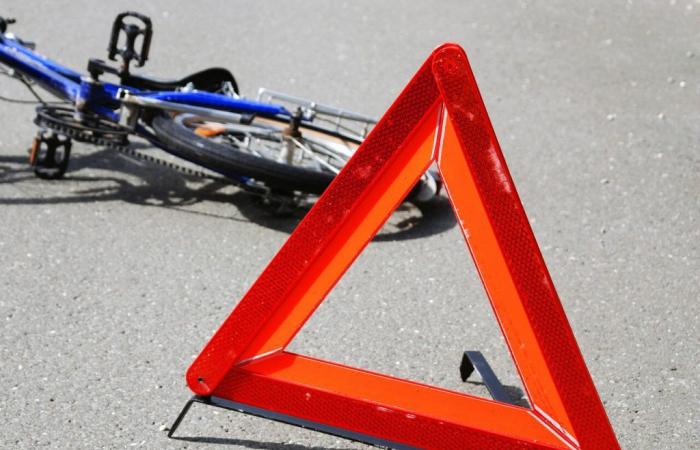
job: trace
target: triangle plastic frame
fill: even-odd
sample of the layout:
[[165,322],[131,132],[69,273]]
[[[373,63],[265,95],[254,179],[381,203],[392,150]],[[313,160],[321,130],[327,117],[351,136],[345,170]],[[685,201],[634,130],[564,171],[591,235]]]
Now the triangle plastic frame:
[[[618,444],[553,285],[508,170],[464,51],[455,44],[444,44],[432,53],[377,125],[186,372],[188,383],[194,393],[223,406],[371,443],[398,448],[485,449],[529,448],[618,449]],[[423,173],[436,162],[451,203],[532,406],[524,408],[387,376],[287,352],[285,348]]]

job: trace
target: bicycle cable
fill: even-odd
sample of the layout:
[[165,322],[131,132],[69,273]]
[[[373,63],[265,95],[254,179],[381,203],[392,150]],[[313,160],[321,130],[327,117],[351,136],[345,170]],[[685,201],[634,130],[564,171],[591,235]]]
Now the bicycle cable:
[[1,68],[0,74],[12,79],[20,82],[29,90],[36,100],[18,99],[6,97],[0,95],[0,101],[4,101],[10,103],[19,104],[36,105],[40,104],[45,106],[51,104],[67,104],[67,101],[47,101],[42,98],[34,88],[30,82],[20,75]]
[[35,100],[11,99],[13,98],[11,98],[5,97],[0,95],[0,101],[3,101],[8,103],[21,104],[36,105],[41,103]]

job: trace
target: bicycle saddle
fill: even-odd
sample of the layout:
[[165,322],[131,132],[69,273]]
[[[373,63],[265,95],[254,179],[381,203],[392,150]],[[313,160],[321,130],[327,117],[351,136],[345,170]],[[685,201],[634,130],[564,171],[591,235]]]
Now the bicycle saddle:
[[194,89],[212,92],[219,90],[224,82],[230,82],[234,90],[238,95],[239,91],[238,86],[234,76],[228,69],[218,67],[214,67],[199,71],[180,79],[161,79],[144,75],[127,74],[122,81],[123,84],[142,90],[175,90],[186,86],[191,83]]

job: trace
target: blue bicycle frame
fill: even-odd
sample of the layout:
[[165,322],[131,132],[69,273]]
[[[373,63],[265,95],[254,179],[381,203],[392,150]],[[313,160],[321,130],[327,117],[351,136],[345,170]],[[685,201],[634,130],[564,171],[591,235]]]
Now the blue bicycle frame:
[[144,91],[122,85],[104,82],[92,83],[81,74],[57,63],[30,49],[19,39],[10,34],[0,35],[0,62],[24,74],[58,97],[71,102],[114,122],[119,122],[119,111],[120,103],[118,93],[125,90],[135,96],[167,102],[241,114],[259,114],[263,115],[291,117],[291,113],[283,106],[270,103],[265,103],[213,93],[193,91],[189,92],[171,91]]
[[[281,182],[264,171],[247,168],[240,170],[234,163],[224,164],[217,162],[204,163],[197,151],[178,151],[177,145],[166,146],[167,139],[152,127],[154,114],[143,114],[143,111],[178,112],[230,125],[237,123],[247,127],[257,115],[287,125],[279,156],[275,159],[267,158],[277,165],[293,164],[294,151],[287,148],[300,145],[292,139],[300,126],[344,142],[360,144],[377,120],[359,114],[280,93],[261,89],[258,94],[258,101],[241,98],[236,95],[209,92],[220,88],[202,84],[199,90],[189,88],[197,85],[192,79],[196,74],[179,82],[183,87],[178,91],[178,82],[160,82],[145,77],[129,76],[129,63],[134,60],[140,68],[146,60],[152,31],[148,17],[132,12],[119,14],[114,22],[109,48],[109,58],[115,61],[118,55],[123,66],[118,70],[99,60],[91,59],[88,65],[88,76],[70,69],[34,51],[32,45],[5,31],[11,21],[0,18],[0,64],[9,67],[21,76],[36,83],[59,98],[74,105],[74,120],[89,124],[91,114],[116,124],[124,137],[130,133],[140,136],[169,153],[220,174],[244,187],[254,187],[270,191],[266,183],[290,183],[289,178]],[[320,192],[320,185],[333,178],[328,173],[336,173],[353,152],[341,145],[339,149],[328,144],[319,156],[307,148],[301,149],[310,154],[319,171],[331,170],[318,177],[310,191]],[[427,173],[425,178],[434,181],[420,186],[429,186],[431,198],[439,192],[439,183]],[[236,91],[235,80],[229,72],[230,80],[221,81],[222,91]],[[120,76],[120,83],[109,83],[98,79],[105,72]],[[140,20],[146,28],[123,22],[126,17]],[[120,32],[127,34],[125,47],[118,46]],[[133,48],[138,36],[142,36],[140,52]],[[327,162],[328,155],[336,159],[336,167]],[[362,128],[356,131],[348,122]]]

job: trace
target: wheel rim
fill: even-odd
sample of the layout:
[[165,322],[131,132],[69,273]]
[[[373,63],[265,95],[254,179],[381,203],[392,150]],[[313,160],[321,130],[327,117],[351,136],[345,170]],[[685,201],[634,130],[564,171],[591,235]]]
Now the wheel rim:
[[179,125],[183,126],[199,136],[234,148],[238,151],[284,164],[336,175],[346,163],[360,144],[356,141],[327,133],[302,125],[299,129],[300,136],[286,136],[284,131],[287,124],[283,121],[266,118],[255,118],[250,124],[236,123],[221,123],[190,114],[180,114],[174,119]]

